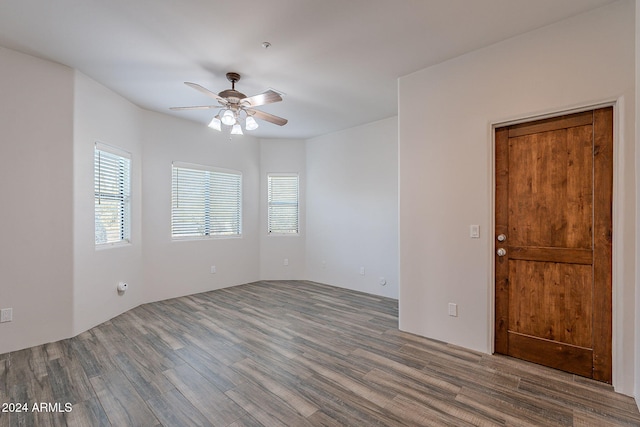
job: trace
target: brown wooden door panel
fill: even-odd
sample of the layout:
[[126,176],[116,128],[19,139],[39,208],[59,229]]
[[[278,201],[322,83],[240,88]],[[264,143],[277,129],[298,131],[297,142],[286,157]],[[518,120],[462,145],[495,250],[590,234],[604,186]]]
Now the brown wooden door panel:
[[510,280],[509,310],[511,314],[509,326],[509,331],[587,348],[592,348],[592,316],[593,296],[591,286],[592,272],[590,266],[584,265],[511,260],[509,277],[514,279]]
[[613,195],[613,108],[594,110],[594,210],[599,213],[594,216],[594,313],[594,355],[593,378],[602,381],[611,383],[612,379],[612,217]]
[[[591,221],[592,203],[592,125],[575,128],[558,130],[523,136],[509,139],[509,163],[518,166],[510,169],[509,178],[509,216],[510,246],[576,248],[592,249]],[[559,202],[563,204],[563,209],[557,209]]]
[[607,382],[611,382],[611,228],[613,113],[612,107],[597,110],[496,129],[496,235],[505,234],[506,242],[496,242],[496,248],[506,249],[506,255],[495,257],[496,295],[495,351],[501,353],[543,364]]
[[508,245],[510,254],[510,260],[516,259],[534,261],[544,261],[564,263],[586,264],[591,265],[593,262],[593,251],[589,249],[576,249],[568,248],[546,247],[521,247]]
[[593,352],[592,350],[560,343],[556,341],[550,341],[534,337],[526,336],[510,332],[509,339],[511,349],[510,356],[547,366],[590,378],[592,377],[592,364]]
[[557,117],[514,125],[507,128],[509,138],[525,135],[575,127],[594,123],[593,122],[593,111],[583,112]]

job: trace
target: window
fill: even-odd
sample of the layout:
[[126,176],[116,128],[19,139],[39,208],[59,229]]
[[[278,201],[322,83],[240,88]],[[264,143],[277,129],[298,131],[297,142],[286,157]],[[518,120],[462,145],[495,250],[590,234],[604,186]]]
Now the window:
[[268,234],[299,234],[299,180],[297,174],[268,174]]
[[111,147],[96,143],[94,155],[95,224],[95,245],[126,243],[130,241],[130,154]]
[[174,162],[172,166],[172,213],[171,230],[173,238],[187,238],[241,236],[242,186],[242,176],[240,172],[183,163]]

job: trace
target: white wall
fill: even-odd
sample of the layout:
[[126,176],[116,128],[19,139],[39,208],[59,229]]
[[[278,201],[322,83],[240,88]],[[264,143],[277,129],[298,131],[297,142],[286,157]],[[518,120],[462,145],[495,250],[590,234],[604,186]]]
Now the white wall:
[[[398,119],[394,117],[365,125],[311,139],[306,142],[307,166],[307,226],[306,255],[307,277],[311,280],[374,294],[398,298],[398,261],[397,256],[398,228],[398,190],[397,186],[398,168],[397,161]],[[387,280],[386,287],[379,284],[380,276]],[[360,267],[365,268],[365,275],[360,275]]]
[[[399,87],[400,175],[400,329],[485,352],[492,352],[493,330],[493,290],[492,125],[615,100],[616,134],[614,216],[614,383],[617,391],[633,394],[634,371],[635,229],[636,216],[634,154],[635,89],[634,62],[634,1],[623,1],[485,48],[401,78]],[[469,224],[481,225],[481,239],[469,239]],[[447,302],[458,303],[459,317],[448,317]]]
[[[266,189],[266,173],[272,171],[296,171],[301,175],[302,216],[304,212],[304,183],[305,153],[304,141],[265,141],[262,153],[258,140],[250,136],[229,138],[198,124],[143,110],[84,75],[66,67],[0,47],[0,100],[1,158],[7,160],[0,170],[2,195],[12,202],[0,211],[0,221],[16,225],[4,229],[0,257],[0,308],[14,308],[14,321],[0,325],[0,354],[73,336],[142,303],[236,285],[259,280],[264,264],[264,277],[272,279],[305,278],[304,234],[297,238],[267,238],[261,205]],[[175,160],[238,170],[243,173],[243,234],[241,238],[188,241],[171,241],[170,234],[171,163]],[[96,141],[131,152],[132,158],[132,244],[97,250],[94,243],[93,154]],[[290,269],[279,270],[271,258],[290,258]],[[114,287],[121,280],[131,285],[125,295],[118,295]],[[261,264],[260,245],[264,245],[265,261]],[[210,274],[211,265],[217,266],[217,274]]]
[[[77,71],[75,85],[74,142],[73,152],[74,178],[73,182],[74,202],[73,236],[74,246],[74,334],[80,333],[142,303],[144,298],[142,267],[141,196],[141,172],[142,166],[140,132],[140,109],[113,92]],[[94,194],[94,145],[97,141],[131,153],[131,244],[103,249],[95,249]],[[121,296],[116,292],[116,285],[120,280],[129,283],[129,290]]]
[[[637,231],[640,230],[640,0],[636,0],[636,49],[635,53],[636,63],[636,122],[635,132],[636,142],[635,146],[636,150],[636,248],[636,254],[640,253],[640,233]],[[636,317],[635,322],[636,327],[635,344],[635,393],[636,403],[640,410],[640,262],[636,262],[636,300],[635,313]]]
[[[305,215],[306,211],[306,152],[304,140],[292,140],[262,139],[260,143],[260,182],[260,215],[259,219],[260,227],[260,279],[265,280],[286,280],[303,279],[306,275],[305,243],[306,227]],[[294,236],[278,235],[268,235],[267,218],[267,177],[268,173],[297,173],[299,177],[299,221],[300,233]],[[288,265],[284,266],[284,259],[288,259]]]
[[[0,48],[0,100],[1,158],[8,159],[1,171],[2,194],[15,201],[0,211],[0,221],[18,225],[4,230],[0,255],[0,308],[14,308],[14,322],[0,324],[0,353],[73,336],[142,303],[191,294],[264,279],[307,279],[397,298],[397,118],[393,118],[311,140],[257,140],[250,136],[229,138],[196,123],[142,110],[83,74],[57,64]],[[188,241],[171,241],[170,233],[171,161],[192,162],[241,171],[243,175],[243,238]],[[128,151],[132,156],[132,244],[104,249],[94,248],[93,150],[96,141]],[[296,172],[300,174],[301,234],[296,237],[267,236],[266,226],[266,177],[268,172]],[[310,215],[312,225],[308,225],[305,202],[309,198],[321,200]],[[312,196],[307,195],[306,172],[308,165],[313,169]],[[131,285],[125,295],[119,295],[114,288],[120,280]],[[382,288],[377,281],[383,275],[389,284]],[[359,275],[359,267],[366,267],[366,276]],[[55,206],[56,211],[42,210],[43,206]],[[210,274],[211,265],[216,265],[217,274]],[[313,229],[311,244],[305,237]]]
[[0,150],[0,192],[2,196],[0,252],[0,308],[13,308],[13,322],[0,324],[0,353],[69,337],[72,331],[73,313],[72,296],[73,273],[73,243],[72,238],[73,216],[73,171],[72,167],[73,133],[73,71],[66,67],[9,50],[0,47]]
[[[146,301],[153,301],[206,291],[259,280],[259,223],[260,150],[257,140],[247,135],[232,139],[203,125],[152,112],[143,111],[143,125],[142,226],[144,246],[143,263]],[[172,241],[170,230],[171,166],[173,161],[187,162],[241,171],[243,175],[243,234],[241,238],[231,238],[179,241]],[[217,274],[211,274],[209,270],[212,265],[216,266]]]

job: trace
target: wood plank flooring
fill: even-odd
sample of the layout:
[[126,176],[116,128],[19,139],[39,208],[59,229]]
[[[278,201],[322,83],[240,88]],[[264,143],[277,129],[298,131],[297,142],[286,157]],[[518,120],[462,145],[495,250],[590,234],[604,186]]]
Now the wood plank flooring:
[[[463,426],[640,426],[640,415],[633,399],[616,393],[605,384],[506,357],[486,355],[397,331],[397,301],[323,285],[299,281],[256,283],[143,305],[71,339],[0,355],[0,404],[28,403],[28,412],[0,413],[0,427],[25,426]],[[33,404],[54,403],[43,411],[32,411]],[[71,412],[64,412],[66,403],[72,404]]]

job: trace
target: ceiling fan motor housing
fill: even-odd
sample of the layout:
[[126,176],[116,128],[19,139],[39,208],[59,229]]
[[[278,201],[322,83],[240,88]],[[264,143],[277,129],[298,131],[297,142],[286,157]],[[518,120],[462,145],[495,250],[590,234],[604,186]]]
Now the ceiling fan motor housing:
[[226,73],[226,77],[232,84],[232,88],[219,92],[218,94],[220,97],[228,99],[231,103],[237,103],[242,99],[246,98],[246,95],[240,92],[235,90],[235,83],[240,80],[241,77],[239,73],[233,72]]
[[223,91],[222,91],[218,94],[220,97],[228,99],[231,103],[236,103],[240,100],[246,98],[246,95],[234,89],[228,89]]

